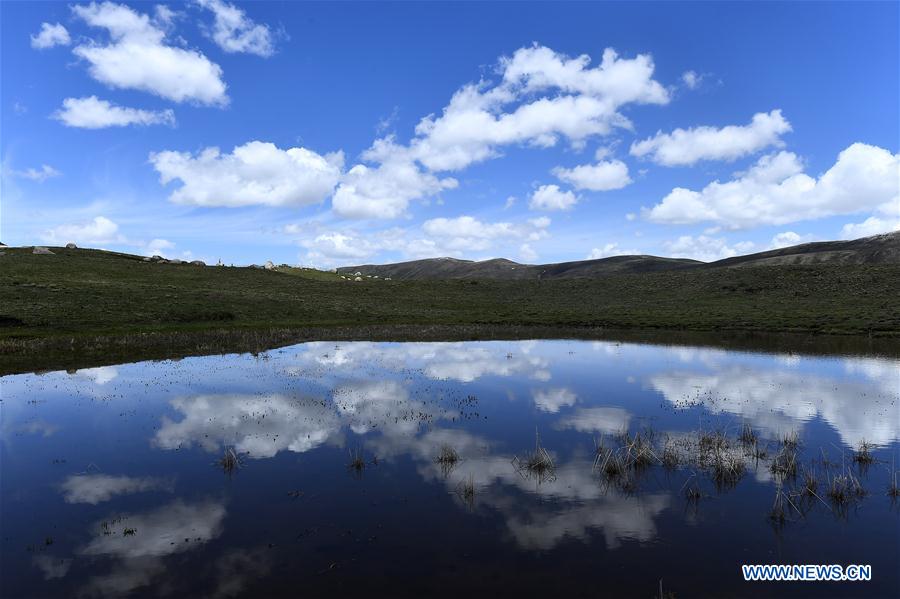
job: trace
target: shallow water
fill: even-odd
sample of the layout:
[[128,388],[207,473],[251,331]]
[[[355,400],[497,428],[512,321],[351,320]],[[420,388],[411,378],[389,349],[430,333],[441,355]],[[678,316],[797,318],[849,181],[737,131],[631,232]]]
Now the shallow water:
[[[0,475],[2,551],[0,593],[3,597],[154,596],[392,595],[653,596],[662,588],[678,597],[738,595],[900,596],[900,510],[887,494],[893,461],[900,461],[900,360],[860,357],[826,358],[604,342],[519,341],[452,343],[307,343],[261,354],[204,357],[1,378]],[[749,583],[741,576],[741,563],[871,564],[872,582]],[[607,471],[609,452],[629,463],[621,433],[650,438],[652,456],[643,467],[628,464],[621,476]],[[723,482],[699,444],[700,432],[724,434],[719,448],[744,471]],[[799,434],[797,477],[772,472],[771,463],[792,431]],[[829,481],[843,472],[857,478],[867,494],[839,503],[828,497]],[[538,436],[554,464],[540,473],[521,466]],[[872,443],[875,462],[865,468],[852,459],[863,441]],[[815,497],[801,492],[806,470],[819,480]],[[746,424],[760,439],[752,446],[737,439]],[[672,469],[658,463],[668,447],[681,463]],[[454,464],[436,461],[444,447],[460,457]],[[771,512],[777,497],[786,497],[783,518]],[[230,448],[239,461],[225,468],[220,461]]]

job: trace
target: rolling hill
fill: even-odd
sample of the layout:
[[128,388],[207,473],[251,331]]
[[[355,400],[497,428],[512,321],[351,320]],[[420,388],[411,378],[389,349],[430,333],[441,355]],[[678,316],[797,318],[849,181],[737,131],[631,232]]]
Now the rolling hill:
[[576,278],[595,278],[613,275],[649,273],[679,270],[730,267],[818,265],[900,264],[900,231],[848,241],[829,241],[809,243],[706,263],[694,260],[641,255],[617,256],[599,259],[537,265],[522,264],[502,258],[479,261],[463,260],[447,257],[378,265],[370,264],[338,268],[338,274],[372,276],[402,280],[439,279],[478,279],[533,280]]

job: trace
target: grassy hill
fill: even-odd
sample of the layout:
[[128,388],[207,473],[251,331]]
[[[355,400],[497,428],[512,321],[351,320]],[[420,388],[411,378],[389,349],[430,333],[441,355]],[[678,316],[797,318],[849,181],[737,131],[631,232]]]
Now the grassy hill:
[[75,360],[74,355],[100,354],[144,357],[264,346],[269,343],[302,338],[477,338],[487,336],[569,336],[596,329],[651,330],[798,332],[900,338],[900,265],[811,265],[746,268],[689,269],[589,278],[538,280],[401,280],[366,279],[357,283],[332,273],[296,268],[269,271],[257,268],[202,266],[145,262],[141,257],[97,250],[52,248],[54,255],[35,255],[30,248],[5,248],[0,260],[0,361],[38,368],[44,361]]
[[510,280],[576,278],[593,278],[621,274],[635,274],[687,269],[712,269],[728,267],[767,266],[892,264],[900,264],[900,232],[847,241],[831,241],[810,243],[705,263],[694,260],[666,258],[643,255],[617,256],[599,259],[540,265],[526,265],[503,259],[495,259],[480,261],[461,260],[452,258],[436,258],[390,264],[353,266],[337,269],[342,274],[357,273],[395,279],[506,279]]

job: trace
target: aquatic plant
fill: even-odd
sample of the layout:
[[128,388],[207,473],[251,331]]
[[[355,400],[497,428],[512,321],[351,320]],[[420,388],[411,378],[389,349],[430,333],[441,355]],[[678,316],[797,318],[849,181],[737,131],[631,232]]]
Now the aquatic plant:
[[749,423],[744,423],[740,432],[739,439],[742,444],[746,446],[756,446],[758,440],[758,436]]
[[791,430],[784,434],[781,439],[782,447],[795,450],[800,446],[799,432],[796,430]]
[[350,461],[348,464],[348,468],[352,471],[360,475],[366,466],[366,462],[363,456],[363,452],[360,448],[349,450],[350,457]]
[[230,475],[232,474],[243,465],[243,460],[239,453],[232,447],[227,447],[224,452],[222,457],[219,459],[218,463],[225,473]]
[[448,476],[453,469],[459,462],[461,458],[456,450],[451,445],[443,445],[441,448],[439,453],[435,460],[439,466],[444,477]]
[[536,431],[535,449],[527,454],[522,458],[516,455],[513,459],[513,464],[522,476],[534,478],[539,482],[555,479],[555,465],[548,451],[541,445],[539,433]]
[[874,447],[874,445],[863,440],[859,444],[859,445],[853,456],[853,461],[863,467],[868,466],[875,462],[875,459],[871,452]]

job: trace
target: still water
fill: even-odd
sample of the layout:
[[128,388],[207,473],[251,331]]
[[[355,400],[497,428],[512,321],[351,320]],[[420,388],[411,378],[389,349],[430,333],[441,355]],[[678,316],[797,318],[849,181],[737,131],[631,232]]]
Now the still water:
[[[307,343],[259,354],[215,356],[3,377],[0,381],[1,596],[6,597],[147,596],[490,596],[658,596],[661,584],[665,596],[900,596],[900,509],[888,492],[893,469],[900,466],[900,362],[894,359],[760,354],[701,348],[581,341],[515,341],[452,343]],[[741,575],[740,564],[871,564],[871,582],[749,583]],[[836,481],[843,484],[844,495],[831,493]]]

